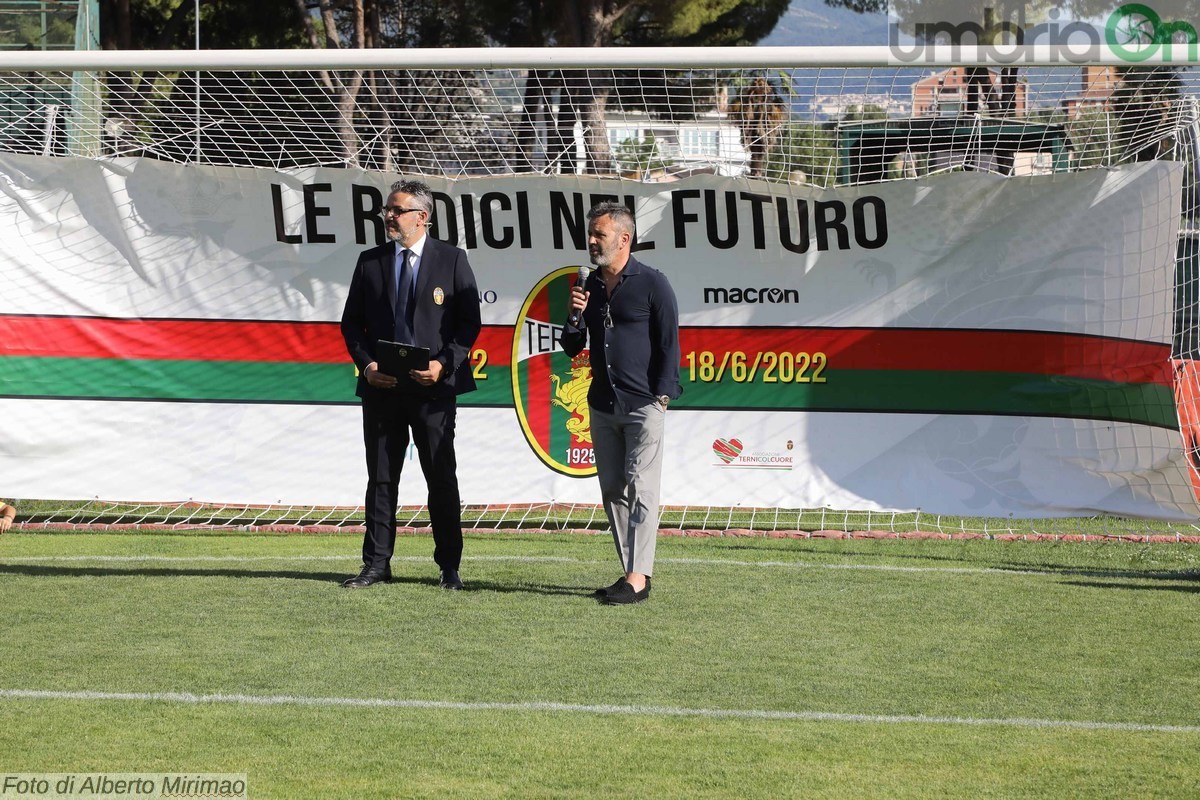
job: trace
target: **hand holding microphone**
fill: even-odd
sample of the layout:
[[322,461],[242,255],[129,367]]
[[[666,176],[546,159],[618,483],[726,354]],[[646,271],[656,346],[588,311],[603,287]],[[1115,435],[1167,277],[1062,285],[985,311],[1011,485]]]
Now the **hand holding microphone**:
[[571,292],[571,310],[568,321],[571,326],[577,329],[581,328],[582,315],[587,303],[587,294],[584,288],[590,272],[589,266],[581,265],[578,270],[577,281]]

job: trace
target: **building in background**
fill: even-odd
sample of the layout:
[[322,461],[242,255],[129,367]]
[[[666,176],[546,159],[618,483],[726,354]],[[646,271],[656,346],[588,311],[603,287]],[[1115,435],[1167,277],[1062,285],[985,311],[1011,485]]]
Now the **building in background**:
[[1065,98],[1062,103],[1063,110],[1072,118],[1078,117],[1089,109],[1110,110],[1112,97],[1120,83],[1120,77],[1116,67],[1108,65],[1081,66],[1081,91]]
[[[912,116],[934,115],[939,116],[952,116],[964,113],[999,114],[1005,100],[1003,96],[1005,91],[1000,70],[979,68],[952,67],[945,70],[933,73],[918,80],[912,87]],[[1028,86],[1024,79],[1018,78],[1011,87],[1014,96],[1006,116],[1023,115],[1027,108]]]

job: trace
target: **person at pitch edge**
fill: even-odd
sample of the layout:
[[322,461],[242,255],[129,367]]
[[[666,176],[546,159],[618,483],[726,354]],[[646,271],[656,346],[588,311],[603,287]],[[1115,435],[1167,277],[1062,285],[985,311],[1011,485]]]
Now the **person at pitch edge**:
[[599,268],[572,289],[568,319],[561,336],[562,349],[573,358],[588,344],[592,376],[588,397],[595,462],[604,506],[624,574],[611,585],[595,591],[595,596],[603,603],[617,605],[639,603],[650,595],[657,535],[665,418],[669,403],[683,392],[679,382],[680,353],[677,300],[665,275],[631,256],[636,224],[630,208],[607,202],[595,205],[588,213],[588,242],[590,261]]

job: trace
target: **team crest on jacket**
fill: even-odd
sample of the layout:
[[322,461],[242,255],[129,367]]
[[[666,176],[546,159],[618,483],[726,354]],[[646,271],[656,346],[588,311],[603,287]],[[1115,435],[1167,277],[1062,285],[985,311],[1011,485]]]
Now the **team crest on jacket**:
[[436,287],[433,292],[433,300],[436,305],[443,305],[445,297],[443,289],[440,287]]
[[513,337],[512,376],[514,404],[526,441],[546,466],[564,475],[583,477],[595,475],[595,468],[587,395],[592,377],[587,348],[572,360],[561,348],[558,339],[568,314],[569,295],[579,270],[578,265],[558,269],[543,278],[528,295],[519,313]]

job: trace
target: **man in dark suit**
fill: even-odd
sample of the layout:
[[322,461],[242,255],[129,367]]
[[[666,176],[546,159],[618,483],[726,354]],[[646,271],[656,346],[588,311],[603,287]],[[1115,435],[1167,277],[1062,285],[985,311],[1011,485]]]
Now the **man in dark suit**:
[[[361,573],[341,584],[348,588],[362,588],[391,580],[390,562],[395,542],[398,483],[411,436],[428,486],[428,504],[442,589],[463,589],[459,571],[462,548],[461,509],[454,444],[457,395],[476,389],[468,356],[482,325],[476,280],[463,250],[425,235],[434,204],[429,187],[417,180],[394,183],[384,209],[386,233],[392,241],[361,253],[354,271],[340,326],[346,346],[360,373],[356,393],[362,400],[368,479],[365,503],[365,528]],[[375,351],[379,340],[400,342],[430,349],[428,368],[408,370],[407,374],[389,375],[379,369]]]

